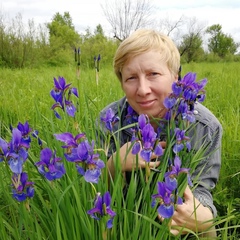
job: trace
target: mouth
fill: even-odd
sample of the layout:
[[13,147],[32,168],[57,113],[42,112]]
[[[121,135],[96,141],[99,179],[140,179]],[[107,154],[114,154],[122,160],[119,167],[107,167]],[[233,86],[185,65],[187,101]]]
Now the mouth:
[[147,100],[149,101],[144,101],[138,102],[139,106],[144,108],[148,108],[152,106],[155,102],[155,100]]

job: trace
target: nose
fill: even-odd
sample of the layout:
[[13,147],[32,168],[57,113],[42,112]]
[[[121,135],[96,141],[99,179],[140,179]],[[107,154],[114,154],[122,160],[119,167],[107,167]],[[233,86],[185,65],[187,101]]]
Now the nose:
[[144,77],[140,77],[142,78],[139,78],[139,82],[137,90],[137,94],[140,96],[144,96],[150,93],[151,91],[150,84],[148,80]]

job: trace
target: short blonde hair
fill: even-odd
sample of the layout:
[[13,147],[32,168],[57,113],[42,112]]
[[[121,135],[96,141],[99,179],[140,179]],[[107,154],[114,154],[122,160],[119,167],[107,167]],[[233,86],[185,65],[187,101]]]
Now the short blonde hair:
[[172,40],[166,35],[160,33],[154,30],[148,29],[138,29],[122,42],[121,43],[116,51],[113,63],[115,73],[120,81],[122,80],[122,76],[121,71],[125,63],[134,57],[143,53],[147,52],[151,50],[155,50],[162,54],[162,60],[166,62],[169,69],[176,77],[179,71],[180,65],[180,55],[178,50],[176,46]]

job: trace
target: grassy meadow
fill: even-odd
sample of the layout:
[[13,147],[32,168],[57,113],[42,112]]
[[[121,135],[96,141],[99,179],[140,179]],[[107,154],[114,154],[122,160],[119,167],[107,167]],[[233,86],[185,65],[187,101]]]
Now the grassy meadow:
[[[111,102],[117,100],[123,96],[119,81],[115,76],[111,67],[101,66],[99,74],[99,85],[96,84],[95,69],[81,69],[79,80],[76,76],[76,69],[73,64],[62,68],[16,69],[1,69],[0,80],[0,136],[4,139],[9,139],[10,133],[9,125],[16,127],[18,123],[28,121],[31,127],[38,130],[39,136],[43,141],[45,146],[50,146],[55,149],[59,155],[62,153],[61,144],[52,137],[53,133],[68,132],[75,134],[85,131],[89,139],[95,139],[95,133],[94,122],[100,110]],[[68,174],[60,184],[50,184],[37,173],[34,163],[39,161],[39,146],[33,141],[29,157],[30,163],[26,165],[31,181],[35,182],[36,196],[30,201],[31,211],[23,203],[19,203],[12,199],[10,187],[11,181],[11,175],[4,163],[0,163],[0,239],[117,239],[119,232],[113,227],[110,234],[105,232],[101,223],[92,219],[86,214],[86,210],[82,203],[86,204],[88,211],[91,207],[92,189],[86,185],[72,168],[70,163],[66,164]],[[191,71],[197,73],[197,79],[208,78],[206,99],[204,103],[216,116],[222,124],[224,132],[222,143],[222,167],[219,182],[213,194],[215,204],[219,215],[216,220],[216,227],[218,231],[218,239],[240,239],[240,233],[240,142],[240,70],[239,63],[191,63],[182,65],[182,76]],[[79,99],[73,99],[78,109],[75,118],[56,119],[51,108],[53,100],[50,96],[50,91],[53,86],[53,77],[63,76],[68,84],[72,82],[72,86],[77,87],[79,92]],[[127,209],[120,217],[119,224],[116,228],[120,229],[120,239],[154,239],[151,234],[154,230],[145,223],[155,224],[153,219],[132,214]],[[116,210],[121,211],[118,197],[122,189],[114,190],[112,199],[117,201]],[[106,189],[107,182],[102,181],[97,190]],[[101,229],[100,236],[96,226]],[[162,235],[157,235],[160,239],[164,239]],[[148,216],[156,216],[151,212]],[[77,187],[80,181],[81,188]],[[134,206],[135,202],[129,203]]]

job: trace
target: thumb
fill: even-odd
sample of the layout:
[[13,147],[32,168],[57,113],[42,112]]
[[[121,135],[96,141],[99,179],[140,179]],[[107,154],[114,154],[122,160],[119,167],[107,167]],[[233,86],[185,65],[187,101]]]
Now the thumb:
[[149,167],[151,168],[155,168],[159,166],[160,165],[160,161],[155,161],[157,162],[149,162]]
[[192,192],[188,185],[187,185],[185,190],[184,193],[184,197],[185,201],[192,200],[193,198],[194,197]]

